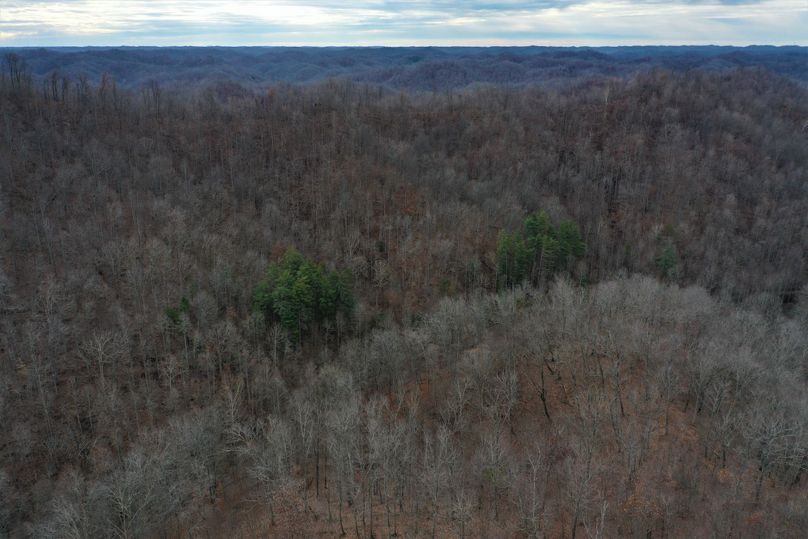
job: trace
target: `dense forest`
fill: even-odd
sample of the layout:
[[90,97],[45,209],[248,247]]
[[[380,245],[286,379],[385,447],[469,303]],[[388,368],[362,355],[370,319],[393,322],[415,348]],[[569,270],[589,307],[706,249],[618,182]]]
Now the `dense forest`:
[[265,537],[800,537],[808,523],[808,89],[761,67],[721,71],[652,69],[622,77],[581,80],[567,88],[491,86],[415,94],[348,80],[231,91],[221,86],[177,93],[152,82],[137,90],[120,89],[113,78],[36,77],[18,55],[6,55],[0,79],[0,431],[0,537]]
[[37,77],[67,76],[76,79],[84,77],[96,81],[103,75],[112,76],[120,87],[137,91],[155,80],[176,93],[208,84],[221,85],[244,92],[282,83],[310,83],[337,78],[411,91],[442,91],[482,85],[539,85],[547,87],[566,87],[570,82],[607,77],[623,77],[657,68],[678,71],[697,69],[714,72],[724,72],[738,68],[763,67],[777,74],[808,82],[808,47],[739,46],[534,47],[142,47],[36,47],[0,50],[17,54]]

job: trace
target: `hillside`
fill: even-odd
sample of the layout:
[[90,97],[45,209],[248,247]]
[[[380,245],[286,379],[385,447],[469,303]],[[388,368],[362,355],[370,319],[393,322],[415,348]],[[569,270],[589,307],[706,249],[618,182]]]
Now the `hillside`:
[[46,78],[60,74],[75,79],[84,75],[92,84],[98,84],[104,74],[113,77],[121,87],[138,90],[153,81],[176,90],[205,84],[232,83],[251,89],[279,83],[311,83],[333,78],[378,84],[390,89],[437,91],[463,88],[479,84],[565,86],[578,80],[608,77],[626,77],[658,68],[677,71],[694,69],[723,72],[739,68],[759,67],[799,81],[808,81],[808,49],[803,47],[596,47],[592,48],[524,47],[402,47],[333,48],[253,47],[184,47],[52,48],[0,49],[0,53],[14,52],[27,62],[35,77]]
[[808,303],[808,89],[766,69],[656,69],[624,77],[571,81],[563,90],[539,85],[473,86],[462,92],[392,92],[378,85],[346,80],[221,91],[222,87],[179,92],[155,83],[133,92],[109,77],[100,84],[71,77],[45,86],[19,62],[5,64],[0,81],[0,419],[0,533],[14,537],[353,536],[460,537],[800,537],[806,526]]

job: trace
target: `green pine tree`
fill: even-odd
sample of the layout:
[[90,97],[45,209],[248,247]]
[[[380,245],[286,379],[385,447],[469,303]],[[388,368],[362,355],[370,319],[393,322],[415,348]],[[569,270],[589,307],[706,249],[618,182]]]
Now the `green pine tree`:
[[350,314],[354,304],[349,273],[340,271],[326,272],[321,265],[307,259],[296,250],[290,248],[281,260],[270,265],[265,278],[258,283],[253,292],[253,309],[264,314],[267,319],[274,318],[298,340],[315,325],[336,317],[338,313]]
[[656,258],[655,262],[657,269],[662,277],[665,279],[672,279],[676,273],[678,257],[674,246],[670,243],[669,243]]

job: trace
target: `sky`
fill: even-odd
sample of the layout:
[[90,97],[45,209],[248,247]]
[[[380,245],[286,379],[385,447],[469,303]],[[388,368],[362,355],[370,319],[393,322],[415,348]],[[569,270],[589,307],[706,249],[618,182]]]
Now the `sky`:
[[243,0],[238,2],[203,0],[0,0],[0,46],[219,45],[359,45],[363,46],[456,45],[658,45],[699,44],[748,45],[753,44],[808,45],[808,0],[551,0],[523,1],[501,0],[434,1],[412,0],[294,1]]

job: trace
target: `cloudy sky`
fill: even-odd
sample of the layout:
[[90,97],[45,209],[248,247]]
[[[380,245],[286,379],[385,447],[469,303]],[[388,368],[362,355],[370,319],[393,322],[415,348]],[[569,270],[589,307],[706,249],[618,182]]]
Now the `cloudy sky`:
[[523,1],[500,0],[434,1],[413,0],[281,1],[245,0],[233,3],[209,0],[0,0],[0,46],[79,45],[527,45],[713,44],[808,44],[808,0],[553,0]]

